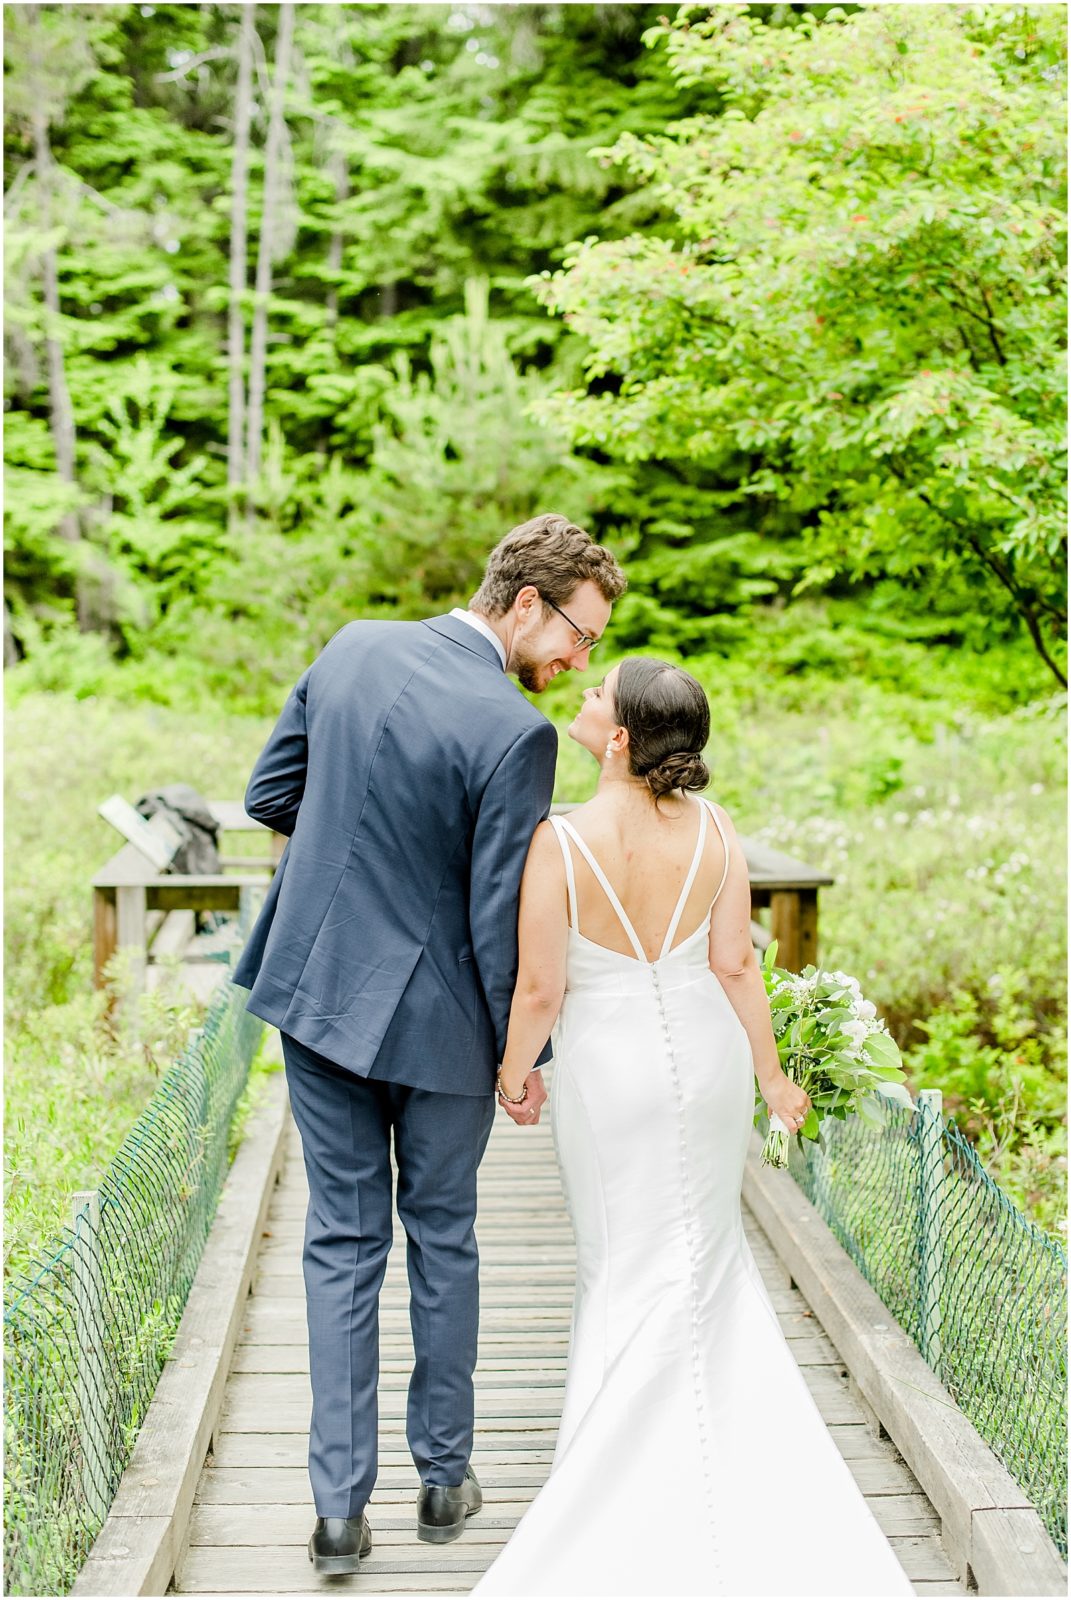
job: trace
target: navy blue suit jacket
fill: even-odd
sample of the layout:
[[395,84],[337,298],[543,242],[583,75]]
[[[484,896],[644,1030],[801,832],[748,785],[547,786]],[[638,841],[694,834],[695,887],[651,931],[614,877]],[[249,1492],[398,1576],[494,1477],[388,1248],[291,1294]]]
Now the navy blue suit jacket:
[[448,615],[421,622],[352,622],[338,633],[296,684],[250,778],[244,804],[249,815],[290,837],[259,919],[234,974],[236,982],[250,989],[249,1010],[354,1074],[450,1093],[489,1094],[504,1045],[517,968],[517,916],[520,879],[533,831],[549,813],[557,749],[556,731],[506,677],[492,643],[460,619]]

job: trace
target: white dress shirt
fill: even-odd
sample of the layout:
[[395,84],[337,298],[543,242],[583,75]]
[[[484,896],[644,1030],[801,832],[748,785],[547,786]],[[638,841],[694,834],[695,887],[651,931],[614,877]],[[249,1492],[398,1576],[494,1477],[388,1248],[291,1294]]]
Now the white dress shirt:
[[494,646],[499,656],[503,670],[505,670],[507,658],[505,648],[502,642],[483,618],[472,611],[459,608],[453,608],[450,614],[455,617],[465,622],[478,632],[485,636]]

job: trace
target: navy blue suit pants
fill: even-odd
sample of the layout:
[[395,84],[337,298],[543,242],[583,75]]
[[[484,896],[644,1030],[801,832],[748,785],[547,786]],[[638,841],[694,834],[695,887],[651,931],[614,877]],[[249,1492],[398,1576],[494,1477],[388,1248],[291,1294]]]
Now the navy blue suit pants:
[[406,1437],[422,1483],[460,1485],[472,1451],[474,1421],[473,1370],[476,1363],[479,1307],[476,1239],[477,1172],[496,1111],[493,1094],[466,1097],[355,1076],[284,1033],[282,1039],[292,1111],[300,1132],[310,1192],[303,1256],[313,1402],[308,1463],[316,1510],[320,1517],[358,1516],[371,1494],[377,1471],[378,1300],[393,1232],[391,1138],[397,1167],[397,1210],[406,1231],[411,1323],[415,1358],[408,1396]]

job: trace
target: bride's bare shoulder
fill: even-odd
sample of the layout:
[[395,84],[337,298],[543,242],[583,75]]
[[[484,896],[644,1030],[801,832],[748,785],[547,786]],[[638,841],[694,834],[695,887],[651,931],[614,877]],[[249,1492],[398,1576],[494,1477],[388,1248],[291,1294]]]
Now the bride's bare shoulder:
[[561,861],[561,849],[556,831],[548,818],[537,825],[531,840],[528,856],[529,865],[553,861],[554,857]]
[[730,814],[722,804],[707,796],[707,802],[713,809],[725,829],[731,836],[735,837],[735,829]]

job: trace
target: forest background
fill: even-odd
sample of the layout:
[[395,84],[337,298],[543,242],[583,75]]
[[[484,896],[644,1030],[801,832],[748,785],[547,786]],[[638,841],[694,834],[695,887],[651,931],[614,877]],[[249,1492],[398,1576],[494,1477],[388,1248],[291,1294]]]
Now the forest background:
[[[1063,512],[1066,10],[1058,5],[701,6],[669,14],[652,5],[15,5],[5,8],[5,675],[7,694],[7,1254],[17,1266],[109,1158],[196,1017],[189,1002],[165,987],[111,1021],[90,982],[89,878],[116,843],[96,803],[175,781],[236,798],[293,679],[349,618],[426,616],[467,600],[496,539],[537,511],[562,510],[616,550],[631,580],[595,669],[560,681],[539,703],[563,730],[583,689],[624,652],[652,652],[688,665],[711,694],[713,791],[749,833],[835,874],[822,899],[822,961],[855,973],[902,1043],[913,1087],[937,1086],[996,1177],[1046,1230],[1064,1229],[1066,1166],[1064,823],[1066,542]],[[584,799],[595,768],[563,738],[557,798]]]

